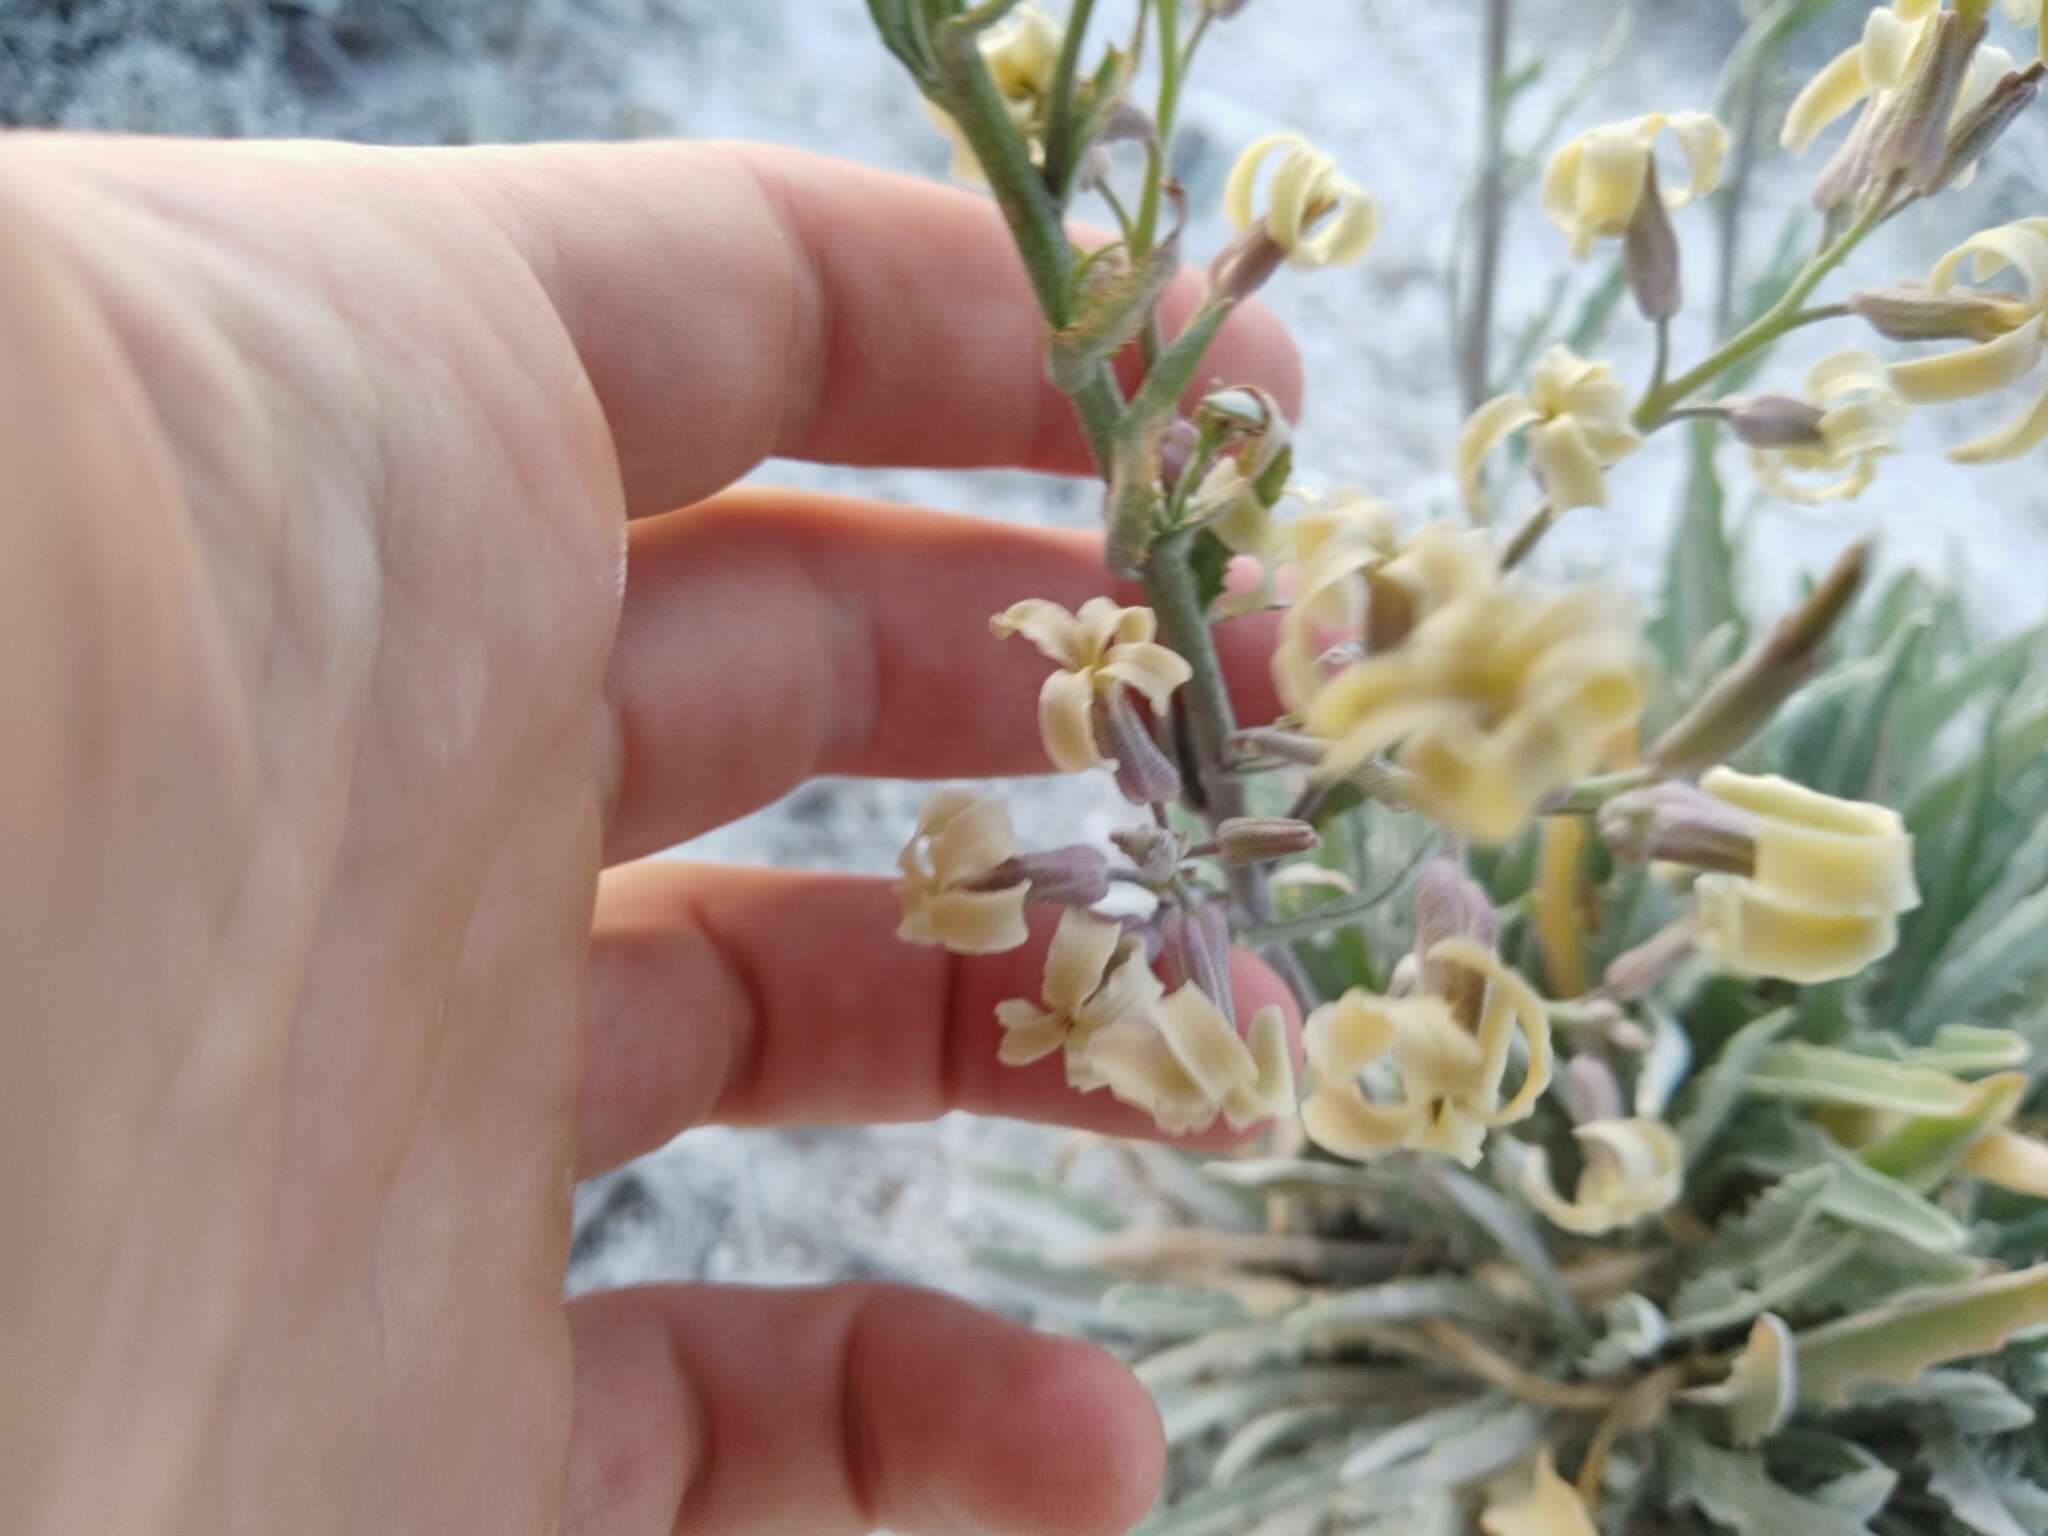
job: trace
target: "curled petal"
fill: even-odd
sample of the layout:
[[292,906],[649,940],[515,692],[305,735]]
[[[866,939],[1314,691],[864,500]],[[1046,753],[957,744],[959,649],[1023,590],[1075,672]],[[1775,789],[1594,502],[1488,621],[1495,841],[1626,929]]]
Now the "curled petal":
[[1729,136],[1722,124],[1710,114],[1694,111],[1673,114],[1669,125],[1686,160],[1689,176],[1686,184],[1666,192],[1666,204],[1674,210],[1711,193],[1718,182],[1719,172],[1729,144]]
[[1480,406],[1464,424],[1455,452],[1455,469],[1461,498],[1468,513],[1476,522],[1485,522],[1487,513],[1483,488],[1483,466],[1490,454],[1516,432],[1542,419],[1542,415],[1526,397],[1510,395],[1496,398]]
[[996,1017],[1004,1032],[998,1051],[999,1060],[1006,1065],[1016,1067],[1028,1065],[1059,1050],[1067,1038],[1067,1020],[1057,1013],[1047,1012],[1022,999],[1012,999],[997,1004]]
[[1606,496],[1601,462],[1576,419],[1568,416],[1536,425],[1530,433],[1531,458],[1553,511],[1561,512],[1584,506],[1605,506]]
[[1000,638],[1020,633],[1047,658],[1063,666],[1078,665],[1084,658],[1078,654],[1078,628],[1076,617],[1061,605],[1044,599],[1026,599],[1015,604],[990,620],[990,631]]
[[1002,802],[990,798],[968,795],[963,803],[957,803],[942,822],[928,825],[929,853],[934,878],[943,886],[952,886],[976,879],[1013,857],[1018,850],[1007,809]]
[[1301,1112],[1304,1129],[1314,1143],[1334,1155],[1362,1160],[1407,1146],[1417,1130],[1421,1119],[1411,1101],[1389,1107],[1372,1103],[1354,1085],[1321,1086],[1304,1101]]
[[1120,643],[1110,648],[1098,670],[1101,675],[1127,685],[1145,697],[1156,715],[1165,715],[1173,692],[1188,681],[1192,674],[1190,664],[1176,652],[1156,642],[1141,641]]
[[1511,1029],[1521,1032],[1528,1058],[1522,1084],[1508,1102],[1492,1113],[1488,1122],[1498,1127],[1526,1118],[1550,1083],[1553,1073],[1552,1034],[1547,1011],[1539,995],[1518,973],[1507,967],[1491,949],[1467,939],[1447,939],[1436,945],[1426,958],[1426,962],[1455,964],[1484,977],[1490,983],[1479,1036],[1490,1098],[1496,1095],[1508,1059]]
[[1337,201],[1312,234],[1297,250],[1295,265],[1304,267],[1347,266],[1362,260],[1375,240],[1379,226],[1379,209],[1372,197],[1350,181],[1339,179]]
[[1898,929],[1894,917],[1812,911],[1772,900],[1749,881],[1736,876],[1713,874],[1700,876],[1694,887],[1703,924],[1702,945],[1727,969],[1738,974],[1773,977],[1809,985],[1854,976],[1895,947]]
[[1095,689],[1092,677],[1088,673],[1062,670],[1049,675],[1041,689],[1039,715],[1042,740],[1052,764],[1063,772],[1078,772],[1110,764],[1097,746],[1092,717]]
[[1029,938],[1023,910],[1030,886],[1025,882],[1006,889],[990,892],[951,891],[931,896],[924,904],[921,921],[906,918],[898,936],[913,942],[935,942],[956,953],[972,955],[1002,953],[1019,947]]
[[1076,665],[1091,665],[1099,662],[1114,646],[1141,644],[1152,640],[1156,632],[1156,619],[1149,607],[1123,607],[1107,597],[1098,596],[1085,601],[1075,616],[1076,629],[1081,639]]
[[1371,1063],[1385,1056],[1392,1047],[1396,1027],[1379,1000],[1361,989],[1353,988],[1336,1001],[1314,1009],[1304,1027],[1304,1043],[1308,1060],[1325,1085],[1348,1084]]
[[1860,52],[1861,70],[1867,85],[1873,90],[1888,90],[1903,84],[1926,32],[1925,18],[1909,19],[1902,17],[1896,9],[1880,6],[1872,11],[1866,21]]
[[1725,767],[1712,770],[1701,781],[1701,789],[1718,801],[1759,818],[1749,832],[1754,846],[1754,883],[1782,903],[1863,915],[1896,914],[1919,904],[1914,869],[1913,842],[1898,814],[1888,807],[1826,795],[1776,775],[1748,776]]
[[1206,1129],[1216,1118],[1220,1107],[1187,1075],[1156,1026],[1129,1020],[1107,1025],[1093,1033],[1079,1049],[1080,1070],[1109,1089],[1114,1097],[1149,1114],[1162,1131],[1176,1136]]
[[1241,153],[1228,176],[1224,194],[1225,212],[1233,226],[1240,231],[1249,230],[1255,221],[1254,193],[1258,175],[1266,159],[1278,149],[1309,149],[1307,141],[1293,133],[1272,133],[1257,139]]
[[2016,272],[2025,285],[2025,292],[2012,307],[2012,324],[2048,309],[2048,218],[2019,221],[1977,233],[1943,255],[1929,272],[1928,286],[1939,293],[1952,289],[1958,269],[1968,261],[1971,280],[1981,284],[2007,268]]
[[1049,1007],[1071,1019],[1079,1016],[1088,1000],[1102,984],[1105,972],[1123,935],[1119,924],[1070,907],[1062,913],[1044,967],[1043,996]]
[[1574,1129],[1582,1145],[1584,1162],[1573,1200],[1565,1201],[1552,1183],[1547,1156],[1541,1148],[1528,1148],[1520,1180],[1521,1193],[1559,1228],[1581,1235],[1597,1235],[1627,1226],[1676,1202],[1681,1189],[1683,1156],[1681,1143],[1670,1127],[1655,1119],[1634,1118],[1593,1121]]
[[1279,1118],[1294,1113],[1297,1107],[1294,1062],[1284,1017],[1277,1005],[1265,1005],[1253,1016],[1244,1041],[1254,1064],[1254,1075],[1250,1084],[1225,1097],[1223,1107],[1224,1118],[1236,1130],[1264,1120]]
[[1218,1007],[1197,985],[1190,981],[1162,999],[1154,1011],[1158,1029],[1177,1062],[1208,1098],[1220,1105],[1235,1092],[1251,1088],[1257,1080],[1257,1068],[1247,1048]]
[[1487,1536],[1600,1536],[1590,1513],[1575,1488],[1558,1474],[1548,1447],[1538,1454],[1527,1489],[1512,1498],[1496,1496],[1490,1499],[1480,1517],[1480,1529]]
[[1995,340],[1953,352],[1890,366],[1891,383],[1904,398],[1916,402],[1949,401],[1996,391],[2023,379],[2039,360],[2042,342],[2040,326],[2027,325]]
[[2048,440],[2048,390],[2044,390],[2025,413],[2002,429],[1952,449],[1947,456],[1954,462],[1968,464],[1999,462],[2021,456]]
[[1792,154],[1803,154],[1829,125],[1856,107],[1871,91],[1863,70],[1862,48],[1859,44],[1844,51],[1831,60],[1798,94],[1788,110],[1780,135],[1781,146]]

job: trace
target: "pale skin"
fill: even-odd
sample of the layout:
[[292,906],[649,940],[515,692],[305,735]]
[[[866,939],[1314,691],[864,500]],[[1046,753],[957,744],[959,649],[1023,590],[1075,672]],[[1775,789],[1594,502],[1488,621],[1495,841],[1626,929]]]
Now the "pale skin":
[[[1103,586],[1095,540],[877,504],[724,487],[770,453],[852,463],[1089,468],[1063,402],[1042,381],[1039,319],[994,212],[971,196],[783,152],[690,146],[415,152],[22,138],[0,141],[0,1205],[0,1475],[10,1528],[31,1532],[384,1533],[1117,1532],[1143,1513],[1162,1466],[1157,1416],[1114,1361],[933,1294],[870,1285],[784,1292],[657,1286],[563,1303],[570,1185],[704,1121],[752,1125],[926,1118],[953,1106],[1136,1133],[1133,1116],[1065,1091],[1057,1061],[999,1069],[994,1003],[1035,992],[1050,915],[1023,952],[975,961],[896,944],[885,881],[632,861],[747,811],[819,772],[944,777],[1039,771],[1036,657],[986,639],[987,616],[1028,595],[1074,604]],[[1211,375],[1298,394],[1295,360],[1271,318],[1248,311],[1225,331]],[[1249,959],[1238,967],[1240,1016],[1281,993]],[[1234,647],[1248,688],[1262,675],[1251,636]]]

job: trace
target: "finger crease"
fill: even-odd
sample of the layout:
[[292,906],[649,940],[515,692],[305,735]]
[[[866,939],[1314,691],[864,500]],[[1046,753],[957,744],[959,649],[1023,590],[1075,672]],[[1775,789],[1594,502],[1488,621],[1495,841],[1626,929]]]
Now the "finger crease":
[[877,1293],[870,1291],[863,1296],[848,1327],[839,1366],[840,1390],[838,1402],[840,1450],[849,1504],[863,1529],[874,1529],[882,1523],[874,1511],[874,1487],[878,1480],[872,1462],[873,1450],[872,1437],[866,1433],[860,1408],[858,1359],[860,1338],[876,1302]]
[[961,1039],[963,1018],[964,970],[962,958],[950,951],[942,951],[944,971],[942,990],[942,1010],[935,1067],[940,1113],[962,1105],[965,1042]]
[[727,990],[737,997],[744,1020],[733,1034],[722,1086],[716,1099],[718,1113],[750,1107],[760,1095],[766,1049],[766,996],[762,980],[743,947],[721,931],[710,915],[710,903],[700,898],[691,898],[686,905],[686,916],[704,939],[727,984]]

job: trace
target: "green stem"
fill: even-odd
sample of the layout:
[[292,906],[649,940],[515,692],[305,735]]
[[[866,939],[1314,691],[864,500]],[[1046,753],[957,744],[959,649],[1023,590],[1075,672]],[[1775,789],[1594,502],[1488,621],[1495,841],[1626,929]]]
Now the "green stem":
[[1161,77],[1155,112],[1154,141],[1148,153],[1147,167],[1131,253],[1134,261],[1141,260],[1151,249],[1156,233],[1159,208],[1178,101],[1183,60],[1178,38],[1179,0],[1156,0],[1155,8]]
[[1715,378],[1796,327],[1830,315],[1828,307],[1807,312],[1802,306],[1820,282],[1849,256],[1859,244],[1889,213],[1890,196],[1874,197],[1862,215],[1835,242],[1808,262],[1776,304],[1688,372],[1646,392],[1633,413],[1633,425],[1642,432],[1661,424],[1668,411]]
[[1073,107],[1076,75],[1094,0],[1073,0],[1056,69],[1049,102],[1044,179],[1056,199],[1064,203],[1082,146],[1077,145]]

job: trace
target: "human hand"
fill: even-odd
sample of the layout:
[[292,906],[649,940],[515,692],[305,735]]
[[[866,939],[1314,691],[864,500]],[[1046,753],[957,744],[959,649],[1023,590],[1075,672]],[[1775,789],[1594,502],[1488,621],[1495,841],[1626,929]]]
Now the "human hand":
[[[983,643],[987,616],[1023,595],[1077,602],[1102,582],[1094,540],[859,502],[721,488],[771,452],[851,463],[1086,468],[1064,401],[1039,381],[1040,324],[997,218],[972,197],[782,152],[687,146],[430,152],[24,138],[0,146],[0,739],[0,1483],[25,1531],[702,1533],[1121,1529],[1150,1501],[1162,1454],[1150,1404],[1113,1362],[929,1294],[872,1286],[766,1293],[668,1286],[562,1301],[571,1184],[707,1119],[746,1124],[919,1118],[956,1106],[1141,1133],[1141,1116],[1068,1094],[1056,1064],[998,1069],[993,1001],[1035,989],[1043,946],[979,961],[896,945],[888,885],[849,877],[626,862],[740,814],[819,772],[973,777],[1042,767],[1026,648]],[[1294,360],[1270,318],[1247,311],[1227,329],[1213,371],[1296,394]],[[1246,960],[1240,1011],[1283,995]]]

